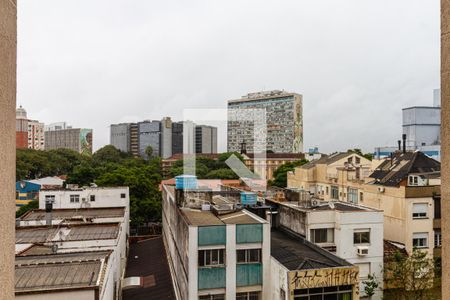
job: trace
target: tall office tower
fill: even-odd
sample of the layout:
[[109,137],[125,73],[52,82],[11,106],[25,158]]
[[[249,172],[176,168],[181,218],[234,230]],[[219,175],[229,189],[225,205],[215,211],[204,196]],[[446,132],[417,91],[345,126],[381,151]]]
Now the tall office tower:
[[148,121],[138,122],[138,134],[139,150],[139,154],[141,157],[148,158],[146,151],[147,147],[151,146],[153,150],[152,156],[160,156],[161,134],[161,121],[154,121],[146,120]]
[[416,147],[434,145],[439,145],[440,143],[441,107],[421,106],[416,106],[403,109],[403,132],[407,137],[407,147]]
[[69,128],[71,129],[51,130],[45,131],[45,149],[47,150],[63,148],[71,149],[80,153],[88,155],[92,154],[93,131],[92,129],[78,128]]
[[129,123],[122,123],[120,124],[112,124],[110,127],[110,144],[112,145],[119,150],[125,152],[130,152],[131,148],[130,147],[131,136],[130,135],[130,130],[131,124]]
[[[228,111],[229,115],[228,126],[228,151],[240,151],[241,147],[241,143],[245,142],[247,146],[247,152],[260,152],[264,147],[254,142],[255,138],[254,126],[256,121],[233,118],[232,120],[229,116],[244,115],[248,109],[263,109],[266,113],[266,139],[258,141],[265,144],[265,150],[277,153],[298,153],[303,151],[303,127],[302,104],[302,95],[294,93],[289,93],[284,91],[274,90],[274,91],[251,93],[245,96],[240,99],[228,101]],[[256,137],[262,137],[256,131]]]
[[217,127],[210,126],[204,125],[197,125],[195,128],[196,132],[195,137],[196,153],[217,153]]
[[130,126],[130,153],[134,156],[136,157],[139,156],[139,128],[137,123],[131,123]]
[[31,149],[40,150],[44,150],[45,146],[44,124],[39,122],[35,120],[28,120],[28,148]]
[[20,107],[16,109],[16,148],[19,149],[24,149],[28,148],[28,124],[27,113],[25,109],[21,106]]
[[172,155],[176,154],[183,153],[183,122],[176,122],[172,123]]
[[172,156],[172,121],[170,117],[164,117],[161,122],[161,141],[160,148],[161,146],[160,154],[161,158],[168,158]]

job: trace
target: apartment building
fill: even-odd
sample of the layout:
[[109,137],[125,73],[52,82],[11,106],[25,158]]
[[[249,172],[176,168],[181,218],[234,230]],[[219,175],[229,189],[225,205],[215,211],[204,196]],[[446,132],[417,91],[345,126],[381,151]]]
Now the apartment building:
[[364,197],[363,193],[364,181],[370,174],[372,167],[372,162],[364,157],[353,152],[344,152],[328,155],[323,155],[320,159],[311,161],[305,165],[295,168],[295,171],[287,174],[288,181],[287,186],[290,188],[295,188],[308,191],[317,198],[323,200],[335,200],[348,201],[357,204]]
[[440,163],[421,152],[399,152],[391,159],[386,160],[369,176],[370,182],[364,185],[364,205],[384,210],[384,235],[385,239],[404,244],[409,254],[415,248],[432,254],[435,243],[434,229],[438,230],[434,223],[435,202],[440,192]]
[[270,226],[267,221],[245,210],[235,210],[234,206],[226,196],[214,195],[211,190],[194,189],[190,191],[181,189],[164,183],[163,187],[163,236],[168,249],[169,263],[173,274],[178,274],[174,278],[175,293],[179,299],[229,299],[250,300],[269,299],[270,277]]
[[44,150],[45,143],[44,128],[44,124],[37,121],[28,119],[26,110],[21,106],[16,109],[16,149],[27,149]]
[[363,205],[384,211],[384,239],[404,244],[409,254],[415,247],[425,251],[432,255],[434,247],[440,247],[440,223],[434,221],[435,210],[439,212],[439,207],[434,207],[440,198],[440,163],[421,152],[398,151],[391,158],[380,161],[373,161],[371,166],[360,158],[359,163],[364,163],[359,171],[348,163],[346,167],[341,165],[349,156],[342,155],[341,164],[327,165],[328,158],[324,157],[297,168],[294,173],[288,174],[288,187],[297,188],[308,191],[316,197],[323,200],[337,200],[363,204]]
[[[229,152],[239,152],[243,142],[247,143],[249,153],[258,153],[267,150],[276,153],[299,153],[303,151],[303,127],[302,104],[302,95],[276,90],[273,91],[250,93],[244,96],[240,99],[228,101],[228,132],[227,139]],[[260,124],[265,128],[264,132],[255,132],[260,129],[255,129],[255,124],[262,121],[263,114],[254,114],[248,110],[265,110],[265,124]],[[250,120],[253,116],[254,120]]]

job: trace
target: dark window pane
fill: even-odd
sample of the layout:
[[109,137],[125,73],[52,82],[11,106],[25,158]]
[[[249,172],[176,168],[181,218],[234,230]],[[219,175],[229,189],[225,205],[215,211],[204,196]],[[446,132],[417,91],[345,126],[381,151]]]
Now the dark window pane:
[[237,262],[240,263],[244,263],[246,262],[245,253],[246,255],[246,250],[237,250]]
[[199,253],[198,258],[198,262],[199,266],[204,266],[204,262],[205,256],[204,257],[205,251],[200,250]]

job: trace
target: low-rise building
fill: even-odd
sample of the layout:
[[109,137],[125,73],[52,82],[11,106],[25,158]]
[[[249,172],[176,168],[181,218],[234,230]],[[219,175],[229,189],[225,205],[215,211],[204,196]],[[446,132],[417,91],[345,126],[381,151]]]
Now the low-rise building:
[[[129,231],[129,201],[128,188],[95,188],[44,190],[40,192],[39,199],[41,209],[29,211],[18,219],[16,223],[16,297],[22,299],[71,299],[114,300],[118,297],[121,287],[121,281],[125,269]],[[62,274],[62,278],[58,280],[58,274]],[[35,269],[35,274],[29,271]]]
[[358,203],[363,195],[363,184],[366,178],[370,175],[372,167],[372,162],[359,154],[352,152],[345,152],[328,155],[323,155],[320,159],[311,161],[305,165],[295,168],[295,172],[289,172],[287,176],[288,181],[287,186],[290,188],[295,188],[308,191],[318,199],[327,200],[335,200],[348,201],[354,203]]
[[271,286],[269,299],[293,300],[322,299],[359,299],[359,272],[358,267],[353,265],[348,262],[333,255],[329,252],[309,242],[302,237],[292,232],[286,231],[275,230],[271,231]]
[[[315,199],[309,199],[309,195],[285,190],[285,196],[276,200],[270,198],[266,199],[266,204],[271,206],[275,212],[272,222],[281,227],[300,235],[309,241],[331,252],[359,268],[359,277],[361,284],[359,290],[363,291],[363,281],[368,279],[369,275],[374,275],[379,279],[383,279],[383,211],[340,201],[322,201]],[[375,296],[381,298],[381,286]]]
[[31,201],[39,199],[39,191],[42,189],[63,188],[64,180],[59,177],[45,177],[40,179],[28,180],[21,180],[16,183],[16,210],[22,206],[27,204]]
[[116,268],[115,263],[111,256],[112,251],[92,251],[86,252],[56,254],[17,256],[15,262],[15,299],[24,300],[58,300],[62,299],[69,300],[112,300],[117,298],[117,279],[113,278],[117,275],[112,271]]

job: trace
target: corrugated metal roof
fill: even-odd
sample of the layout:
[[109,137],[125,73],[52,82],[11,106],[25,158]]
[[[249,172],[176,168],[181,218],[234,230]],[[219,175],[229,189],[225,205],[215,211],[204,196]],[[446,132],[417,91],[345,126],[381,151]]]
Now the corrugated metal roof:
[[109,258],[110,252],[102,251],[104,252],[96,252],[61,254],[26,257],[17,257],[15,268],[15,290],[17,294],[40,291],[44,292],[53,290],[85,288],[92,288],[98,285],[99,279],[102,275],[102,262]]
[[[85,209],[87,208],[79,209],[54,209],[52,212],[52,219],[68,219],[76,217],[93,218],[104,218],[123,217],[125,212],[125,208],[121,207],[115,208],[93,208]],[[28,212],[20,218],[22,221],[41,220],[45,220],[46,214],[45,210],[34,209]]]
[[228,224],[260,224],[261,222],[252,216],[247,213],[243,211],[239,211],[237,212],[228,214],[220,215],[219,218],[223,223]]
[[44,243],[54,241],[71,241],[88,240],[111,239],[116,239],[119,231],[119,223],[97,224],[63,226],[56,226],[50,227],[46,226],[26,227],[16,227],[16,244],[31,243]]
[[187,220],[190,225],[198,226],[215,225],[224,225],[224,223],[216,216],[211,212],[209,211],[204,211],[196,210],[185,208],[180,208],[180,211],[183,213]]

